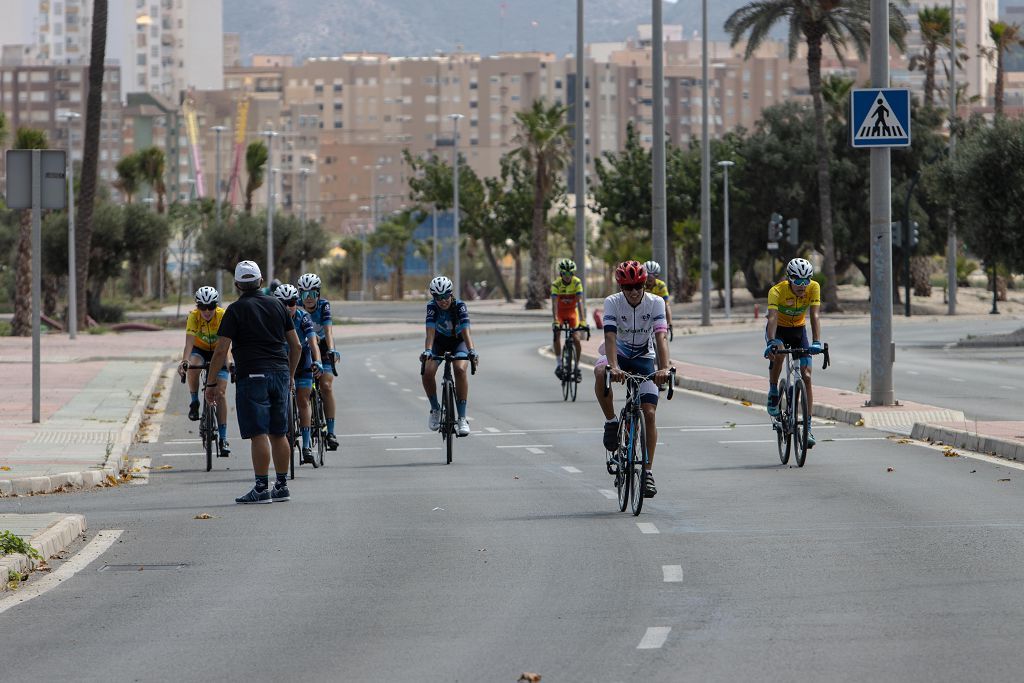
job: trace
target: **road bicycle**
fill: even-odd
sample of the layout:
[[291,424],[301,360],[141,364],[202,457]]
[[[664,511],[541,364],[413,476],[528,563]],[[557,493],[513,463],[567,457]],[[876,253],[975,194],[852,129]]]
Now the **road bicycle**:
[[[807,451],[807,440],[812,417],[810,413],[805,384],[801,373],[799,360],[815,355],[810,349],[798,348],[775,349],[774,354],[785,356],[785,368],[778,385],[779,399],[779,415],[772,418],[772,426],[776,433],[779,458],[783,465],[787,465],[792,450],[798,467],[804,467]],[[826,369],[830,363],[828,345],[824,344],[821,352],[824,356],[822,370]]]
[[[649,455],[646,437],[646,426],[641,406],[639,389],[644,382],[654,379],[657,373],[646,375],[625,372],[626,400],[619,414],[618,429],[618,446],[615,452],[607,455],[607,470],[615,479],[615,486],[617,490],[619,510],[624,512],[629,505],[633,516],[639,515],[643,505],[645,485],[648,474],[646,467],[649,463]],[[666,400],[671,400],[674,394],[674,383],[676,371],[673,366],[669,371]],[[606,370],[604,391],[607,396],[611,386],[611,373]]]
[[590,326],[580,326],[573,329],[567,321],[560,324],[559,330],[563,337],[561,357],[561,366],[562,370],[560,379],[564,401],[568,401],[571,396],[571,401],[576,402],[578,385],[582,381],[579,369],[579,359],[576,353],[574,338],[574,332],[586,332],[587,339],[590,339]]
[[[462,352],[456,353],[446,352],[443,356],[439,356],[431,354],[429,359],[443,361],[443,374],[441,392],[441,412],[438,429],[445,444],[446,452],[446,464],[451,464],[452,458],[454,437],[458,436],[456,427],[457,423],[457,410],[456,405],[457,397],[452,368],[452,360],[465,360],[469,358],[468,354]],[[475,375],[477,363],[475,359],[471,361],[471,374]],[[426,359],[421,358],[421,376],[425,371]]]
[[[217,457],[228,457],[221,453],[216,405],[208,403],[205,396],[209,366],[209,361],[201,365],[188,365],[185,370],[200,370],[199,386],[205,389],[201,391],[202,401],[199,424],[199,434],[204,448],[206,460],[206,472],[212,471],[214,452]],[[184,385],[186,380],[187,372],[180,375],[181,381]]]

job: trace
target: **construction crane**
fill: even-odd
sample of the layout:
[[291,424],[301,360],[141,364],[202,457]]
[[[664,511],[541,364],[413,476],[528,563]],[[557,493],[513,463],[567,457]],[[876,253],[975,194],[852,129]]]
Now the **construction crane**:
[[201,159],[199,134],[195,104],[194,93],[190,90],[183,103],[182,108],[186,125],[186,131],[190,149],[190,158],[196,195],[200,199],[205,197],[205,190]]
[[247,121],[250,99],[248,93],[242,93],[237,105],[234,140],[234,159],[231,174],[227,185],[228,199],[228,206],[234,206],[237,193],[242,191],[240,176],[241,165],[245,154],[245,147],[247,128]]

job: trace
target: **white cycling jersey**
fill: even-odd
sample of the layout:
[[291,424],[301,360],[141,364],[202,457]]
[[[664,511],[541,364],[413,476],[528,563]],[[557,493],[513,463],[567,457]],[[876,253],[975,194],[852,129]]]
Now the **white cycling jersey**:
[[618,355],[631,359],[640,358],[655,358],[655,349],[654,341],[656,332],[667,332],[667,326],[664,299],[646,292],[637,307],[631,306],[623,293],[619,292],[606,298],[604,304],[603,326],[605,330],[616,333],[616,348]]

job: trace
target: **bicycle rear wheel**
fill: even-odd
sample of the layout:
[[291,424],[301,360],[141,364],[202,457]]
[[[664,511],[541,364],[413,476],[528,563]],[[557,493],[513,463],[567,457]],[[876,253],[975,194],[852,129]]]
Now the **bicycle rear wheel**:
[[778,417],[773,418],[773,427],[776,431],[778,452],[781,464],[786,465],[790,457],[790,439],[788,425],[787,413],[789,409],[789,404],[786,398],[788,391],[785,380],[779,382],[778,388],[779,392],[779,413]]
[[294,480],[297,452],[301,443],[301,430],[296,397],[293,392],[290,397],[289,406],[289,423],[288,428],[290,471],[290,479]]
[[568,366],[571,370],[571,374],[569,386],[569,391],[572,402],[575,402],[577,397],[578,383],[576,378],[578,371],[578,362],[579,360],[576,354],[574,345],[570,340],[569,347],[569,354],[570,362]]
[[561,359],[562,377],[561,381],[562,385],[563,400],[568,401],[570,394],[570,385],[574,380],[572,373],[572,349],[571,342],[566,342],[562,350]]
[[792,408],[795,439],[794,448],[796,463],[798,467],[804,467],[807,451],[807,442],[811,418],[805,388],[801,381],[794,386],[794,400]]
[[644,419],[641,414],[635,420],[636,426],[631,458],[630,475],[631,480],[630,503],[631,511],[634,516],[639,515],[643,506],[646,477],[644,466],[647,460],[646,428]]
[[616,476],[616,485],[618,497],[619,512],[625,511],[629,503],[632,478],[631,474],[632,460],[631,456],[634,420],[630,417],[620,420],[620,430],[619,447],[614,457],[618,460],[618,472]]
[[326,424],[323,407],[322,398],[317,387],[311,394],[311,404],[312,414],[311,418],[312,428],[311,430],[315,435],[316,442],[313,457],[312,465],[314,470],[322,464],[325,450],[326,450]]

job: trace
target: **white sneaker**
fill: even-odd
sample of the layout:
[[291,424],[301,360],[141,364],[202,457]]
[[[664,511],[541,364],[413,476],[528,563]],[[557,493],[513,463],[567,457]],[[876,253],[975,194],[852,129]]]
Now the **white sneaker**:
[[468,436],[471,430],[466,417],[460,417],[457,422],[457,436],[462,437]]
[[431,409],[428,420],[428,428],[432,431],[437,431],[440,427],[440,418],[441,414],[440,410],[435,410]]

